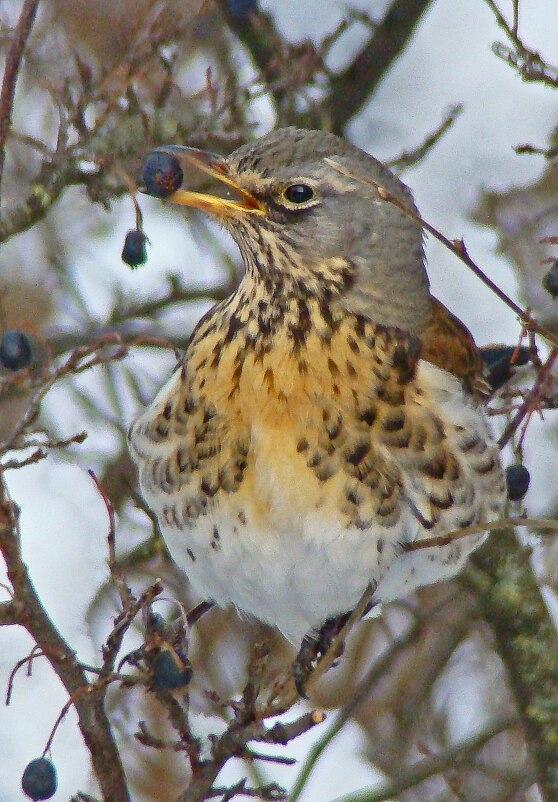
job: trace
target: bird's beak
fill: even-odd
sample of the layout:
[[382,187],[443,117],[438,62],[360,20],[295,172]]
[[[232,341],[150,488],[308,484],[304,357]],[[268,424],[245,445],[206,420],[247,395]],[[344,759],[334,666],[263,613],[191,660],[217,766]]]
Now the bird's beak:
[[[188,147],[169,145],[152,150],[146,159],[143,175],[147,194],[166,199],[178,204],[200,209],[216,217],[237,217],[239,213],[264,214],[265,210],[263,206],[251,193],[240,187],[236,181],[229,176],[229,169],[225,159],[212,153]],[[183,185],[199,187],[208,192],[182,188]]]

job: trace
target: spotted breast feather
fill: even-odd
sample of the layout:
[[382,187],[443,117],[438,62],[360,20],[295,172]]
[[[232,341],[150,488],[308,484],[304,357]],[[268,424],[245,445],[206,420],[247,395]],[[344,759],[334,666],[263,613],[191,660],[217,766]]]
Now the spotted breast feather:
[[153,403],[130,428],[131,451],[139,466],[141,492],[157,515],[173,559],[186,571],[198,594],[275,624],[294,642],[327,618],[352,608],[369,582],[377,584],[375,599],[383,602],[410,593],[414,588],[455,574],[478,538],[466,538],[440,548],[404,553],[404,544],[497,517],[503,505],[504,483],[497,452],[476,402],[466,394],[456,377],[419,357],[421,344],[416,336],[375,324],[357,315],[333,314],[314,300],[292,297],[263,322],[256,298],[241,285],[234,300],[217,306],[198,326],[181,366]]

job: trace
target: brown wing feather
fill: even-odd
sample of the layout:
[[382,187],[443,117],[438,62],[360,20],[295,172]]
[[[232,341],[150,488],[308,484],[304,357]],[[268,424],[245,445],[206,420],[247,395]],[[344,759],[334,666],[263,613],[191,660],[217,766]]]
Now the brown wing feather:
[[462,380],[469,391],[481,395],[486,392],[485,383],[483,379],[483,363],[480,352],[471,334],[464,324],[439,301],[432,296],[432,319],[428,327],[421,335],[422,347],[421,357],[451,373]]

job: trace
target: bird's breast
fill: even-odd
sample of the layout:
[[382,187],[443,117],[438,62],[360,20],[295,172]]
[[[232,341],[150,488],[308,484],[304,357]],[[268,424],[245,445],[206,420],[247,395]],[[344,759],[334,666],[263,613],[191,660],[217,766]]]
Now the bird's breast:
[[399,557],[403,544],[497,517],[506,497],[498,453],[479,409],[454,376],[420,360],[412,337],[348,316],[342,319],[289,315],[288,309],[278,325],[257,327],[249,316],[215,327],[210,317],[194,336],[182,366],[130,430],[131,450],[139,466],[142,492],[157,516],[174,559],[186,569],[197,590],[221,604],[231,603],[296,635],[327,617],[351,608],[370,580],[377,583],[379,600],[404,595],[415,587],[455,573],[478,538]]

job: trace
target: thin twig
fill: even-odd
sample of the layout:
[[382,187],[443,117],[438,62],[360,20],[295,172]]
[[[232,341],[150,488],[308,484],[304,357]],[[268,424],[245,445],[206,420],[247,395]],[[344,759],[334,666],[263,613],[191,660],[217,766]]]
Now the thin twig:
[[97,477],[91,468],[88,472],[94,483],[105,505],[107,512],[109,524],[109,531],[107,536],[107,540],[109,553],[109,568],[111,576],[117,586],[119,593],[122,606],[125,610],[133,603],[134,599],[130,589],[126,583],[121,569],[116,560],[115,534],[116,530],[114,507]]
[[44,449],[40,448],[34,451],[29,455],[21,460],[13,458],[2,463],[2,469],[7,470],[20,469],[27,466],[35,464],[43,459],[47,458],[47,453]]
[[423,142],[412,150],[400,154],[397,158],[387,161],[386,164],[390,169],[401,171],[415,165],[424,158],[432,148],[449,129],[463,110],[463,104],[459,103],[451,107],[435,130],[426,136]]
[[374,187],[382,199],[394,205],[443,244],[473,271],[477,277],[517,315],[526,329],[535,332],[556,346],[558,346],[558,336],[549,331],[532,318],[529,312],[518,305],[496,284],[492,281],[472,259],[469,255],[462,239],[458,240],[450,240],[438,230],[381,185],[368,176],[361,173],[356,173],[333,159],[325,157],[324,161],[339,172],[353,179]]
[[4,73],[0,95],[0,185],[2,181],[5,156],[5,143],[11,123],[12,111],[16,85],[24,51],[36,14],[39,0],[25,0],[7,53]]
[[116,617],[114,626],[106,640],[105,646],[103,648],[103,663],[105,671],[109,673],[113,671],[114,665],[125,634],[131,625],[137,614],[148,605],[163,591],[162,581],[158,579],[142,592],[138,598],[131,595],[128,602],[120,614]]
[[[13,590],[14,600],[21,604],[23,609],[22,624],[40,648],[72,698],[80,689],[88,687],[88,681],[76,658],[75,654],[55,626],[45,610],[28,574],[27,567],[22,560],[19,524],[19,510],[10,497],[3,474],[0,469],[0,546]],[[104,708],[102,691],[94,693],[81,693],[75,700],[74,705],[77,712],[79,727],[91,756],[94,772],[105,799],[114,802],[130,802],[126,780],[118,750]]]
[[[499,448],[503,448],[509,442],[519,427],[524,418],[530,415],[535,408],[540,398],[542,386],[558,356],[558,347],[553,348],[546,361],[539,371],[537,377],[536,383],[525,399],[520,408],[500,437],[498,441]],[[520,441],[520,446],[523,439],[526,429],[524,428]]]
[[494,721],[480,733],[448,747],[438,755],[426,758],[402,769],[398,776],[393,779],[378,786],[355,792],[338,798],[333,802],[383,802],[393,799],[406,790],[417,786],[425,780],[443,772],[467,758],[499,734],[517,725],[518,721],[517,717],[511,716]]
[[27,675],[31,676],[32,661],[38,657],[45,656],[44,654],[36,644],[31,651],[30,654],[25,657],[20,659],[15,665],[11,671],[8,680],[5,701],[5,705],[9,706],[11,699],[15,677],[20,668],[25,665],[28,665]]
[[558,69],[544,60],[539,53],[526,46],[518,34],[518,0],[513,0],[513,21],[511,26],[506,20],[494,0],[484,0],[493,13],[497,22],[513,45],[513,49],[499,43],[495,43],[492,48],[493,52],[516,69],[523,80],[541,82],[553,88],[558,87]]
[[275,28],[272,16],[263,12],[257,8],[240,17],[232,12],[228,0],[216,0],[218,7],[228,26],[238,39],[246,48],[265,81],[267,91],[271,93],[277,107],[283,102],[284,93],[280,88],[271,88],[280,76],[277,67],[283,47],[283,40]]
[[[7,439],[0,443],[0,454],[17,446],[19,439],[26,429],[35,419],[39,411],[41,402],[57,381],[70,375],[75,376],[96,366],[110,361],[123,359],[128,354],[128,347],[122,345],[119,337],[115,334],[109,334],[91,345],[76,348],[62,365],[50,373],[47,379],[40,385],[25,411]],[[114,346],[115,350],[103,354],[103,349],[109,346]]]
[[[306,686],[309,696],[313,686],[333,664],[338,657],[342,647],[351,630],[369,608],[375,589],[374,585],[369,585],[365,590],[358,603],[341,629],[332,639],[327,650],[311,674]],[[256,707],[257,715],[262,718],[283,713],[299,700],[299,694],[295,686],[293,673],[291,669],[281,672],[273,683],[269,678],[267,684],[271,686],[271,696],[269,696],[270,689],[266,687],[265,692],[257,702]]]
[[233,720],[225,732],[213,741],[211,760],[199,765],[188,787],[179,797],[179,802],[201,802],[214,795],[213,783],[221,770],[230,758],[243,756],[249,742],[253,741],[285,745],[324,721],[325,717],[321,711],[312,711],[301,716],[294,721],[287,723],[277,723],[269,729],[262,720],[250,721],[244,723]]
[[348,703],[339,711],[325,733],[313,747],[308,754],[301,768],[289,797],[289,802],[297,802],[317,761],[324,751],[362,702],[366,699],[377,682],[389,669],[396,657],[415,640],[420,630],[421,621],[416,621],[405,634],[392,643],[388,650],[376,661],[359,684],[355,692]]
[[404,551],[415,551],[435,547],[441,547],[461,538],[470,536],[486,532],[496,531],[518,526],[525,526],[553,532],[558,531],[558,520],[516,517],[512,517],[491,522],[487,522],[458,529],[443,535],[422,539],[404,546]]

